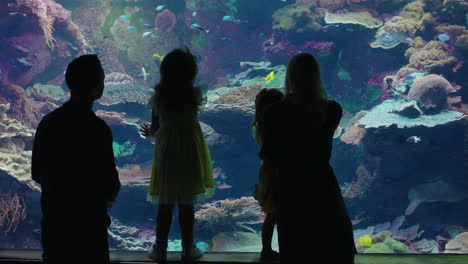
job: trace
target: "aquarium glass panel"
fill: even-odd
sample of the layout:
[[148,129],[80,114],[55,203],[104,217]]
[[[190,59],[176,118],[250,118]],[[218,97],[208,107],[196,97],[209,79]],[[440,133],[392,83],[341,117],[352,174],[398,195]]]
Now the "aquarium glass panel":
[[[196,85],[207,85],[207,99],[199,114],[202,131],[211,153],[215,194],[195,207],[195,241],[204,251],[230,251],[259,252],[261,248],[261,227],[265,216],[253,195],[259,176],[259,147],[253,137],[252,125],[255,115],[255,96],[263,88],[285,91],[285,77],[289,59],[296,54],[306,52],[314,55],[320,64],[322,79],[328,98],[342,104],[343,115],[334,135],[331,163],[334,170],[352,221],[356,247],[360,253],[468,253],[467,103],[468,9],[467,1],[431,0],[141,0],[1,0],[0,9],[0,248],[40,248],[40,186],[31,179],[31,151],[36,128],[42,117],[67,101],[70,95],[65,80],[66,66],[76,57],[83,54],[98,54],[106,74],[104,95],[94,105],[95,113],[108,124],[113,134],[113,149],[122,187],[116,203],[109,211],[112,221],[108,231],[111,250],[148,250],[154,241],[157,206],[146,200],[153,159],[154,140],[140,136],[139,125],[151,121],[151,110],[147,104],[160,78],[159,67],[166,54],[174,49],[187,47],[197,59],[198,69]],[[181,237],[176,210],[169,238],[169,250],[181,250]],[[302,210],[313,217],[322,217],[312,206]],[[272,248],[278,249],[276,232]]]

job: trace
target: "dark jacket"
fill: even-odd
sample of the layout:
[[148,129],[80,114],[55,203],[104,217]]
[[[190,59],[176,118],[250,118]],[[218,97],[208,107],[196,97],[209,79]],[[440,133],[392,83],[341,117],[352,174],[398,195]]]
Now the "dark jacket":
[[323,125],[317,125],[316,118],[298,108],[291,100],[285,99],[266,110],[264,118],[263,144],[260,154],[260,158],[269,158],[275,166],[276,172],[273,182],[276,202],[278,209],[278,226],[279,242],[282,262],[301,261],[307,262],[314,255],[327,255],[327,259],[334,256],[344,260],[352,257],[356,252],[354,242],[352,225],[347,212],[338,182],[329,163],[332,149],[333,134],[339,123],[342,113],[341,105],[333,101],[328,101],[324,107],[326,118]]
[[79,218],[94,217],[105,217],[107,212],[106,201],[114,201],[120,189],[120,184],[115,164],[112,146],[113,140],[111,130],[104,121],[95,115],[93,111],[75,103],[66,102],[65,104],[47,115],[41,121],[35,135],[32,157],[32,178],[41,185],[42,192],[41,203],[44,218],[52,218],[72,215]]

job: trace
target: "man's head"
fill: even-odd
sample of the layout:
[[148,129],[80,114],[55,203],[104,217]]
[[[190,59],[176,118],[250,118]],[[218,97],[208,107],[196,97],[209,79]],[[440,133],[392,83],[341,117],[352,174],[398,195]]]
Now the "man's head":
[[71,92],[72,96],[77,96],[83,99],[93,101],[98,99],[102,96],[104,88],[104,81],[105,75],[99,59],[96,55],[82,55],[71,62],[68,66],[66,72],[66,81],[67,85]]

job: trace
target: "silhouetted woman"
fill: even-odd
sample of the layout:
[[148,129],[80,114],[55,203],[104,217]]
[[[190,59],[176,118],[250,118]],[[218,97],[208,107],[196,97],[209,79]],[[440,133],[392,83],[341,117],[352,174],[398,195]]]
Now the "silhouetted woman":
[[265,113],[264,119],[263,144],[260,155],[264,162],[264,167],[270,175],[274,175],[274,194],[278,210],[278,231],[281,263],[312,263],[316,259],[322,258],[328,263],[340,263],[345,264],[354,263],[355,248],[354,243],[352,225],[345,206],[338,183],[329,162],[332,149],[333,134],[339,123],[342,113],[341,107],[337,102],[328,100],[321,80],[319,66],[313,55],[303,53],[295,56],[289,62],[285,84],[287,93],[284,100],[271,106]]

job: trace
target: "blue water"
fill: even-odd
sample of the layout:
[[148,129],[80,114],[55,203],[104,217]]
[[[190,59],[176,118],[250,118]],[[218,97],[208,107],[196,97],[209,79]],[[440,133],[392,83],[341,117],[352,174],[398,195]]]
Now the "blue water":
[[[14,130],[0,130],[0,204],[26,208],[26,216],[13,210],[7,211],[15,220],[0,221],[0,248],[40,248],[40,227],[39,187],[30,180],[30,154],[33,134],[41,117],[67,100],[68,94],[63,72],[74,57],[84,53],[98,53],[106,73],[106,86],[103,98],[95,103],[94,109],[115,118],[104,118],[111,127],[114,138],[114,151],[123,186],[117,202],[110,212],[113,222],[109,232],[110,247],[114,249],[147,250],[153,242],[157,207],[145,201],[154,143],[138,134],[138,124],[150,121],[151,113],[146,104],[159,78],[160,58],[173,49],[188,46],[197,58],[199,69],[197,83],[209,85],[208,101],[200,116],[215,168],[216,193],[209,201],[212,215],[206,213],[207,203],[196,207],[196,240],[206,251],[261,251],[261,211],[252,197],[260,163],[257,146],[252,137],[251,124],[253,120],[255,94],[263,87],[283,90],[288,58],[300,52],[311,52],[320,62],[323,81],[330,98],[340,103],[345,111],[335,135],[332,163],[354,226],[358,252],[385,253],[452,253],[444,245],[468,229],[466,204],[468,197],[468,180],[466,176],[466,88],[468,72],[465,61],[467,54],[466,8],[461,1],[433,1],[426,6],[415,1],[362,1],[358,4],[331,4],[327,1],[259,0],[255,1],[227,0],[91,1],[45,1],[54,8],[71,12],[71,19],[59,24],[59,18],[48,12],[43,19],[52,21],[53,31],[41,26],[37,11],[17,0],[0,3],[0,82],[0,106],[7,112],[1,124],[14,123]],[[168,246],[173,250],[180,249],[180,233],[175,215]],[[359,238],[370,235],[374,242],[372,247],[360,245]],[[386,245],[375,236],[383,231],[390,231]],[[275,78],[267,84],[264,78],[272,72]],[[404,251],[397,251],[395,241],[403,243]],[[19,203],[9,203],[19,195]],[[462,28],[455,33],[454,26]]]

